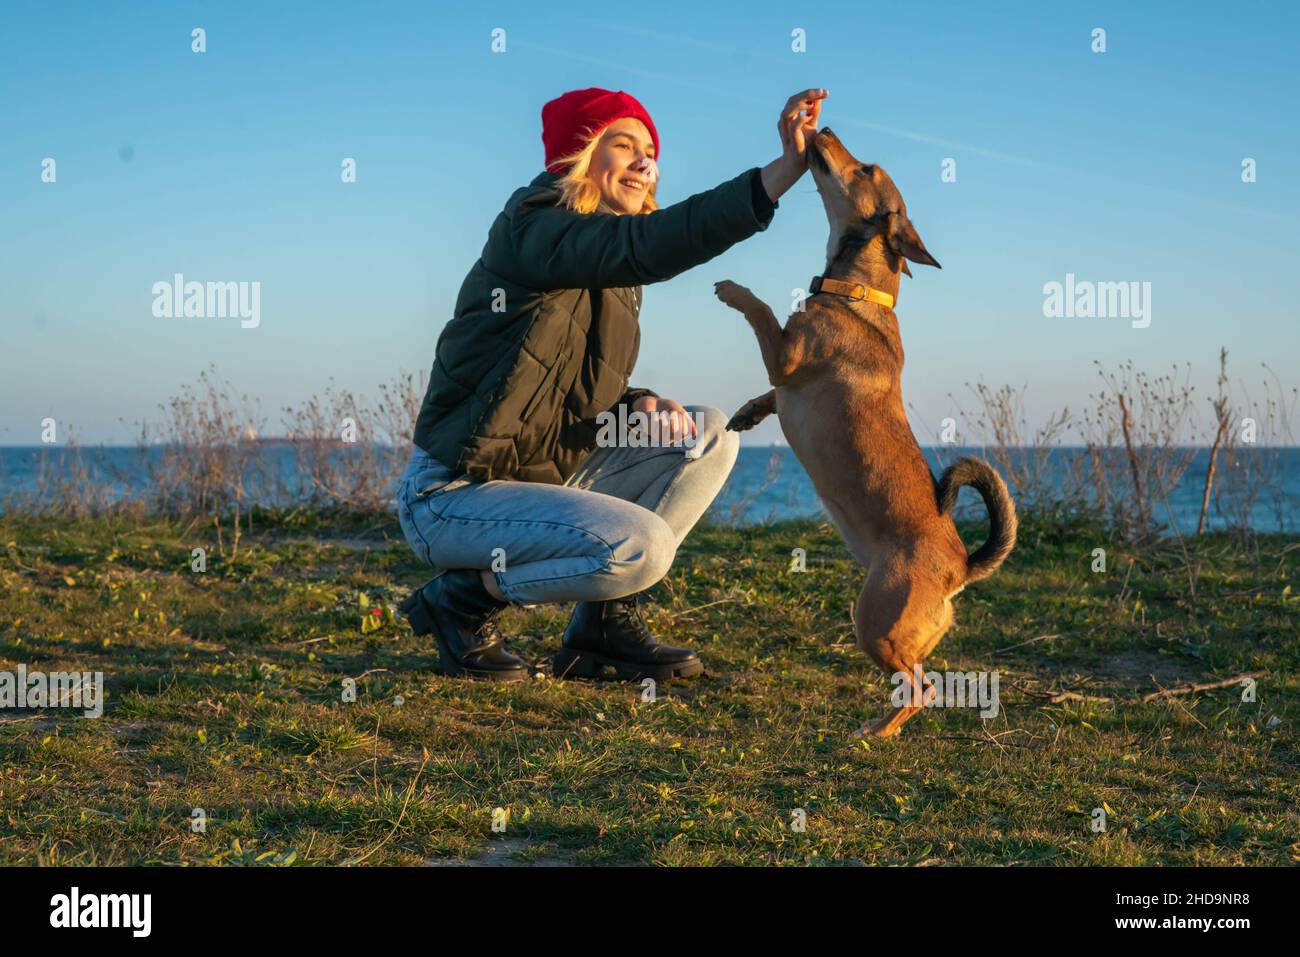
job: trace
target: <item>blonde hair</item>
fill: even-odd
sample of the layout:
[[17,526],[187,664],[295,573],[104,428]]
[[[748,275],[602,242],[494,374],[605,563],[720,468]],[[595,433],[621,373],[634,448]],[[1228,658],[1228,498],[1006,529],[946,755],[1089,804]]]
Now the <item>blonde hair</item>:
[[[567,165],[568,169],[562,174],[555,185],[561,192],[561,204],[574,211],[585,214],[595,212],[620,213],[605,203],[599,188],[589,175],[594,152],[602,137],[604,130],[584,135],[584,145],[577,151],[555,159],[552,165]],[[648,186],[640,214],[648,214],[658,208],[656,199],[657,179]]]

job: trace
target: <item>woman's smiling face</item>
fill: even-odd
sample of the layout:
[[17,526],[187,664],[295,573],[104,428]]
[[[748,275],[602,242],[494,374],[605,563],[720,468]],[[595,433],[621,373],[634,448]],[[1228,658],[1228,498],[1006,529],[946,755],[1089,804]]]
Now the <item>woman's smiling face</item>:
[[644,160],[656,157],[653,142],[644,122],[631,117],[627,117],[615,121],[605,128],[593,154],[588,174],[599,189],[605,203],[620,214],[638,214],[653,181],[653,172],[641,169]]

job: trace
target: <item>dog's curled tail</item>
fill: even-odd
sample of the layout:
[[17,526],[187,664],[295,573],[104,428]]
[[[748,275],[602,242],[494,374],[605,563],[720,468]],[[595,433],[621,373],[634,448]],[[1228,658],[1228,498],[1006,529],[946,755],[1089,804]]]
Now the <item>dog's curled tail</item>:
[[986,542],[968,557],[966,583],[989,577],[1003,562],[1014,548],[1018,524],[1013,501],[1002,478],[986,461],[972,458],[962,458],[946,469],[939,480],[936,491],[940,513],[949,514],[955,506],[961,486],[971,486],[979,492],[989,513],[990,523],[990,535]]

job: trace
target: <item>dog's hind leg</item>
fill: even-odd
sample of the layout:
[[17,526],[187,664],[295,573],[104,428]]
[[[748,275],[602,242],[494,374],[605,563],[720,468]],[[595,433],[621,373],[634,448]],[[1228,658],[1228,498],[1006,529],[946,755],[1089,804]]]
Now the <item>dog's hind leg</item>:
[[874,585],[869,577],[855,605],[855,628],[858,646],[890,677],[895,690],[890,696],[901,695],[902,702],[881,718],[862,727],[856,732],[857,736],[889,737],[894,735],[934,697],[935,689],[924,677],[924,657],[936,644],[951,622],[951,612],[932,622],[925,610],[925,604],[908,586],[885,589]]
[[715,295],[724,303],[741,312],[752,327],[758,341],[763,361],[771,383],[778,386],[789,374],[786,352],[786,338],[780,323],[770,307],[757,298],[750,289],[725,280],[715,283]]
[[730,431],[745,431],[751,429],[770,415],[776,413],[776,394],[774,388],[763,395],[750,400],[743,405],[731,418],[725,428]]

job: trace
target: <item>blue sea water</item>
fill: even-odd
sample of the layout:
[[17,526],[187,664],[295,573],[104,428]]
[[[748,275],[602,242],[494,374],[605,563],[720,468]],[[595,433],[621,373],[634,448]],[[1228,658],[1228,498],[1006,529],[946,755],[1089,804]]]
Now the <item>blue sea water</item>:
[[[793,453],[785,446],[743,447],[732,475],[708,514],[718,522],[749,524],[796,518],[825,518],[825,512],[809,478]],[[1248,525],[1258,531],[1290,531],[1300,525],[1300,448],[1238,450],[1235,468],[1245,473],[1252,469],[1252,455],[1271,460],[1273,480],[1252,499],[1242,491],[1252,484],[1246,476],[1233,474],[1233,467],[1221,457],[1209,519],[1212,528]],[[137,449],[125,447],[93,447],[81,451],[92,481],[109,487],[112,498],[137,497],[146,474]],[[1155,522],[1174,526],[1183,533],[1196,530],[1209,452],[1198,448],[1181,479],[1165,500],[1148,503]],[[0,447],[0,504],[16,493],[34,494],[37,490],[41,456],[46,456],[46,468],[60,468],[64,451],[48,447]],[[1038,484],[1058,491],[1072,487],[1070,461],[1078,455],[1077,450],[1053,449],[1046,456]],[[272,471],[290,477],[288,484],[290,499],[302,492],[306,483],[294,480],[294,452],[291,446],[270,444],[262,450]],[[1127,463],[1118,449],[1106,459],[1105,470],[1111,495],[1131,499],[1132,489]],[[983,455],[982,450],[947,447],[923,449],[935,476],[961,454]],[[973,491],[964,490],[962,508],[974,517],[983,514]],[[1007,475],[1014,496],[1023,503],[1026,496]],[[254,481],[253,498],[259,498]]]
[[[800,517],[827,517],[810,479],[789,447],[775,446],[768,448],[744,447],[727,486],[711,512],[720,521],[743,509],[736,518],[744,524]],[[1290,531],[1300,526],[1300,448],[1238,450],[1236,468],[1239,473],[1264,465],[1262,461],[1251,462],[1251,454],[1272,462],[1273,479],[1252,500],[1242,492],[1252,484],[1249,475],[1234,474],[1221,453],[1207,523],[1210,528],[1247,526],[1259,532]],[[1191,463],[1165,499],[1146,503],[1154,523],[1194,533],[1199,519],[1210,450],[1189,449]],[[1059,495],[1078,486],[1071,465],[1079,461],[1083,450],[1064,448],[1047,451],[1037,482],[1040,488]],[[1120,448],[1106,452],[1104,472],[1110,494],[1131,504],[1134,497],[1128,465]],[[922,450],[935,477],[957,458],[968,455],[994,460],[979,448],[931,447]],[[959,513],[965,517],[980,518],[985,513],[974,490],[963,489]],[[1022,507],[1029,498],[1010,475],[1004,474],[1013,496]],[[1084,482],[1083,495],[1095,501],[1095,481]],[[1029,454],[1023,452],[1018,457],[1023,461]]]

